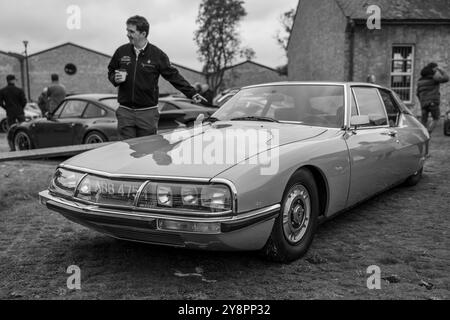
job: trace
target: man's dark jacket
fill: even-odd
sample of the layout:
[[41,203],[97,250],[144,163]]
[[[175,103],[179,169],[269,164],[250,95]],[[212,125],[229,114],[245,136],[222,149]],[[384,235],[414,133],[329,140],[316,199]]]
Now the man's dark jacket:
[[437,72],[433,77],[433,75],[422,77],[418,80],[417,95],[422,106],[428,105],[432,103],[439,105],[440,103],[440,84],[445,83],[449,81],[449,77],[445,72],[441,71],[442,72]]
[[23,115],[24,113],[24,108],[27,102],[24,91],[12,84],[11,84],[0,90],[0,105],[6,110],[8,117]]
[[[156,106],[158,102],[159,93],[158,82],[160,74],[175,87],[189,98],[192,98],[196,93],[195,89],[182,77],[176,68],[172,66],[167,55],[161,50],[152,44],[148,43],[145,49],[141,51],[137,59],[133,44],[127,44],[118,48],[114,54],[108,67],[108,77],[111,83],[115,86],[119,86],[118,95],[118,102],[122,105],[134,109],[141,109]],[[125,82],[120,84],[115,83],[115,70],[125,69],[128,74]]]

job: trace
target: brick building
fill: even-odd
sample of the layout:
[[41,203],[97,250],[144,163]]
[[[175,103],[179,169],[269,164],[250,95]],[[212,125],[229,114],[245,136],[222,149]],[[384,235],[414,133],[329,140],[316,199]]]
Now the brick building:
[[[50,84],[50,74],[55,73],[60,76],[60,82],[65,85],[68,93],[114,93],[118,90],[111,85],[107,78],[107,69],[111,56],[71,43],[66,43],[28,56],[30,88],[31,100],[36,101],[43,89]],[[286,76],[281,76],[276,70],[252,61],[246,61],[226,69],[223,88],[239,87],[267,82],[273,82],[286,80]],[[24,55],[0,51],[0,78],[5,79],[6,75],[11,73],[15,74],[18,80],[18,86],[23,88],[27,93],[25,59]],[[206,79],[203,73],[177,64],[172,63],[191,84],[198,83],[205,83]],[[159,88],[161,94],[180,93],[169,83],[160,76]]]
[[[450,72],[450,0],[373,0],[369,1],[357,0],[299,0],[297,11],[288,47],[288,73],[291,80],[366,81],[368,74],[374,74],[378,84],[393,88],[405,102],[412,107],[417,106],[416,89],[421,69],[430,62],[437,62],[445,71]],[[367,11],[369,5],[378,5],[381,10],[381,29],[370,30],[367,26],[367,20],[373,13]],[[450,85],[446,84],[441,87],[443,110],[450,105]]]
[[[65,85],[68,93],[114,93],[118,90],[111,85],[107,78],[107,69],[111,56],[71,43],[67,43],[54,47],[29,55],[28,57],[31,100],[36,101],[43,89],[51,83],[50,76],[53,73],[59,74],[61,83]],[[26,90],[26,80],[25,57],[19,54],[9,53],[0,51],[0,75],[4,80],[6,75],[11,73],[15,74],[18,80],[18,86],[22,87]],[[191,83],[200,82],[206,82],[202,73],[176,64],[174,64],[185,78]],[[173,93],[178,91],[164,79],[160,78],[160,93]]]
[[226,69],[224,77],[223,87],[224,89],[232,87],[240,87],[264,83],[283,81],[287,80],[287,77],[282,75],[276,70],[249,60],[235,65],[234,65]]
[[0,51],[0,88],[6,86],[6,76],[10,74],[15,74],[17,81],[17,87],[23,87],[23,83],[25,82],[24,77],[24,71],[23,73],[24,67],[23,61],[21,55],[13,53]]

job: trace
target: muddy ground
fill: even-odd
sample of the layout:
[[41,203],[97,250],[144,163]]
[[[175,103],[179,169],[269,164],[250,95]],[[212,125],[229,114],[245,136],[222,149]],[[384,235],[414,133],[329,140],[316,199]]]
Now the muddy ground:
[[[56,161],[23,161],[0,163],[0,299],[277,299],[450,299],[450,138],[443,136],[441,127],[432,138],[431,157],[426,165],[423,181],[413,188],[397,187],[326,223],[320,227],[309,253],[302,259],[287,265],[271,263],[262,259],[255,253],[228,253],[192,251],[125,242],[113,239],[73,223],[39,204],[37,193],[45,189],[57,163]],[[81,290],[68,290],[66,283],[68,276],[66,270],[72,264],[81,268]],[[380,290],[369,290],[366,285],[368,276],[367,268],[372,265],[380,266],[382,281]],[[0,137],[0,150],[6,152],[3,133]]]

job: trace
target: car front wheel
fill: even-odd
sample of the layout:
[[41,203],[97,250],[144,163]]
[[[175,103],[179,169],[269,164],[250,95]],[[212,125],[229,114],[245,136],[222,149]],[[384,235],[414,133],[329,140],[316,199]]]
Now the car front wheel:
[[14,136],[14,147],[16,151],[29,150],[33,149],[33,144],[30,137],[26,132],[22,131],[18,131]]
[[263,250],[264,255],[271,260],[281,262],[291,262],[301,257],[306,253],[312,242],[317,227],[319,203],[317,187],[312,174],[306,170],[301,170],[293,175],[288,184],[284,193],[282,203],[280,215],[276,218],[271,235]]
[[107,141],[105,135],[97,131],[93,131],[89,133],[88,133],[84,139],[83,143],[86,144],[90,144],[103,143]]

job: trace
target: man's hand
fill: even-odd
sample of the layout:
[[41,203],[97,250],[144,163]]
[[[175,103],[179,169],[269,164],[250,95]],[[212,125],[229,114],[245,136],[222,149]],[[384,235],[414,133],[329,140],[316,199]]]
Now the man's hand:
[[115,76],[114,81],[118,84],[120,84],[126,81],[127,74],[126,71],[116,70],[115,72]]
[[204,97],[199,94],[195,94],[192,98],[192,100],[196,103],[201,103],[202,101],[208,103],[208,100],[204,98]]

